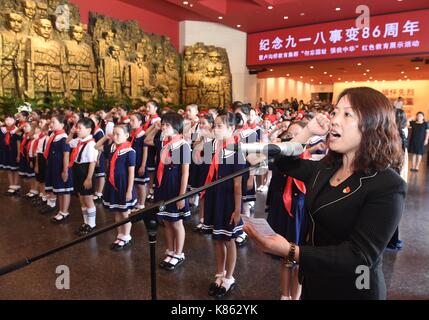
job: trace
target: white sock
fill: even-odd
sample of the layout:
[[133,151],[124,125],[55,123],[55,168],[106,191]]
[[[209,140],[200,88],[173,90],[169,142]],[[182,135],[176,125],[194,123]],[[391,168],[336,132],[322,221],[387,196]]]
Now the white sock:
[[228,291],[230,289],[231,285],[235,283],[235,279],[232,277],[229,279],[225,277],[222,280],[222,286]]
[[88,208],[87,211],[88,218],[87,224],[91,226],[93,229],[96,225],[96,208],[94,207],[90,208]]
[[85,225],[86,224],[88,224],[88,220],[87,209],[86,207],[81,207],[81,209]]
[[47,201],[47,205],[51,207],[55,207],[56,205],[56,200],[48,199]]
[[104,194],[96,192],[95,195],[99,197],[100,197]]
[[126,242],[130,241],[132,239],[131,235],[123,235],[119,238],[122,240]]

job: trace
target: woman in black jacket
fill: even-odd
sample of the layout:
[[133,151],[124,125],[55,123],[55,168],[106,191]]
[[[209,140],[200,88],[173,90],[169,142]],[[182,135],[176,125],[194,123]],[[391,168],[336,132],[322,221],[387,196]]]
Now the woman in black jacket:
[[340,94],[337,105],[329,120],[323,115],[317,115],[293,141],[305,144],[314,135],[328,135],[329,153],[324,160],[317,162],[290,157],[276,157],[275,164],[285,173],[306,183],[307,191],[305,204],[311,224],[307,244],[299,247],[280,236],[263,237],[250,225],[245,226],[246,231],[264,251],[284,257],[285,263],[300,263],[300,281],[303,285],[301,299],[386,299],[386,287],[382,270],[382,254],[397,227],[404,208],[406,193],[406,184],[393,168],[400,168],[402,161],[401,143],[395,121],[395,113],[388,100],[383,94],[370,88],[348,88]]

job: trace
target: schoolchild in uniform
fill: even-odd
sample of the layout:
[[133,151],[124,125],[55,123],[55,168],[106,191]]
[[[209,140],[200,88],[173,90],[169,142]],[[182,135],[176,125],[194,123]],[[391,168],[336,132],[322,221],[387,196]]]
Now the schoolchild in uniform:
[[146,199],[147,191],[147,185],[150,179],[143,164],[143,152],[144,146],[145,132],[143,128],[143,116],[139,113],[135,113],[130,116],[131,133],[130,137],[131,143],[132,148],[136,151],[136,155],[135,178],[134,179],[137,194],[138,202],[136,206],[133,210],[134,211],[140,210],[144,208]]
[[[242,207],[242,177],[240,176],[208,189],[202,196],[204,199],[204,222],[203,229],[212,231],[212,237],[215,244],[216,266],[216,273],[214,282],[211,283],[208,291],[209,295],[221,298],[230,293],[235,286],[235,280],[233,276],[235,268],[237,256],[235,239],[241,235],[243,231],[243,223],[240,215]],[[214,130],[215,140],[208,142],[209,147],[212,146],[212,157],[205,185],[231,174],[244,168],[246,163],[244,156],[241,152],[229,151],[226,147],[239,141],[232,135],[235,128],[235,117],[233,113],[226,113],[228,114],[218,116],[215,120]],[[203,153],[206,157],[206,151]]]
[[[131,209],[133,209],[137,202],[136,192],[134,186],[134,179],[136,159],[136,154],[129,141],[130,132],[130,128],[128,124],[119,124],[114,126],[113,134],[109,136],[107,135],[98,141],[96,145],[96,149],[101,152],[104,148],[104,143],[109,139],[113,141],[111,145],[107,171],[108,175],[108,180],[104,188],[103,195],[103,204],[110,212],[114,214],[116,223],[128,217]],[[132,244],[131,229],[131,223],[127,223],[117,228],[117,236],[115,241],[111,244],[110,248],[115,251],[123,250]]]
[[[96,141],[91,134],[96,126],[90,118],[83,118],[78,121],[76,131],[72,130],[68,138],[69,146],[74,149],[71,154],[68,167],[73,169],[73,173],[74,191],[78,194],[83,217],[83,223],[76,234],[80,236],[86,235],[94,230],[96,226],[96,208],[93,200],[93,196],[95,184],[95,169],[99,152],[95,148]],[[77,138],[73,139],[73,134],[77,133]]]

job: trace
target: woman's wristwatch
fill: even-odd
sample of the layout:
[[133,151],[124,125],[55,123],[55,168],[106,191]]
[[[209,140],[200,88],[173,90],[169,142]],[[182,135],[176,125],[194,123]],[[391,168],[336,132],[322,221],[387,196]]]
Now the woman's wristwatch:
[[296,263],[295,256],[295,252],[296,244],[292,242],[290,242],[290,249],[287,257],[286,258],[285,263],[286,267],[292,268]]

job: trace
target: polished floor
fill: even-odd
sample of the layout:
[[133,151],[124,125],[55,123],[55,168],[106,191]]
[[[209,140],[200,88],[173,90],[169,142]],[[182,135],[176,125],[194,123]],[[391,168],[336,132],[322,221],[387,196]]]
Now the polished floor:
[[[113,252],[108,248],[115,236],[114,230],[105,234],[41,260],[13,273],[0,277],[0,299],[150,299],[150,284],[148,242],[144,223],[137,223],[133,228],[134,246],[123,252]],[[404,215],[400,225],[400,237],[404,242],[404,249],[399,252],[384,252],[384,267],[389,299],[429,299],[429,172],[424,162],[419,173],[410,174],[408,196]],[[2,196],[7,187],[5,173],[1,171],[0,176],[0,266],[6,265],[23,258],[36,255],[75,238],[74,233],[81,223],[81,218],[77,199],[73,199],[71,209],[72,217],[66,224],[57,226],[49,223],[49,216],[40,215],[25,199]],[[215,272],[213,246],[210,236],[197,234],[191,231],[198,217],[194,216],[193,220],[186,224],[187,235],[185,247],[186,262],[174,272],[158,270],[158,299],[211,299],[206,292]],[[279,298],[279,262],[259,251],[251,241],[247,246],[239,249],[236,273],[237,287],[228,299],[266,299],[275,300]],[[70,290],[59,290],[56,286],[56,268],[62,264],[70,268]],[[98,205],[98,226],[113,222],[113,218]],[[162,226],[158,232],[157,254],[159,260],[165,249]],[[256,212],[256,216],[263,216],[262,209],[264,198],[260,195]]]

